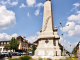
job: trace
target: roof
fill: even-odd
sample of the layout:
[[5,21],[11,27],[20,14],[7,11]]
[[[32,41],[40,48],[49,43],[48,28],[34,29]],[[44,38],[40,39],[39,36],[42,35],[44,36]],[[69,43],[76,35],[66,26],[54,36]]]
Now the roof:
[[28,40],[25,41],[28,43]]
[[80,41],[79,41],[76,47],[78,47],[80,42]]
[[10,42],[8,41],[0,41],[1,42]]
[[[24,39],[26,43],[29,43],[28,40],[25,39],[21,36],[16,37],[17,40],[20,39],[21,39],[22,42]],[[8,41],[4,40],[6,41],[0,41],[1,42],[10,42]],[[31,44],[31,43],[30,42],[30,44]]]
[[18,36],[17,39],[20,38],[24,39],[23,38],[22,36]]

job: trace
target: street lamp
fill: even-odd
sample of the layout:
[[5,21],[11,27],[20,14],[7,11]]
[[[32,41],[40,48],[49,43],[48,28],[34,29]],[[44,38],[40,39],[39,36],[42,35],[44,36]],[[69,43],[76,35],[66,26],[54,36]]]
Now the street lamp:
[[[63,57],[64,55],[64,36],[63,38]],[[62,34],[61,34],[62,36],[64,35]]]
[[[63,37],[63,57],[64,55],[64,36],[63,35],[65,34],[61,34]],[[57,26],[59,27],[57,28],[62,27],[62,31],[63,30],[63,26],[61,22],[60,23],[61,26]],[[66,25],[66,26],[70,26],[68,25],[70,24]]]

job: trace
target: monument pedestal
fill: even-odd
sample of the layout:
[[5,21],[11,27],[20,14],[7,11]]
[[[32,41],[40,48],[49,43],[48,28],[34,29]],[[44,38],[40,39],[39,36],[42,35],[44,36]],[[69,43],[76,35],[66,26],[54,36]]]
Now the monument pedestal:
[[[48,40],[41,40],[39,41],[37,49],[35,50],[35,56],[61,56],[61,51],[59,47],[58,42],[56,44],[53,39],[50,39],[50,38]],[[46,41],[47,41],[47,44]],[[56,40],[55,40],[56,41]],[[55,43],[55,44],[54,43]]]

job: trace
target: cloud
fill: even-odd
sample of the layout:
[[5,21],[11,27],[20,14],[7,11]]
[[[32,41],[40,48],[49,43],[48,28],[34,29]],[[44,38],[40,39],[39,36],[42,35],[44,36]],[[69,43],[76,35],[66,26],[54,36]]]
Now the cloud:
[[74,28],[74,30],[69,30],[68,32],[68,36],[71,37],[80,37],[80,28],[79,30],[80,26],[80,25],[75,25]]
[[39,33],[41,32],[37,32],[37,35],[41,34]]
[[75,7],[79,7],[80,5],[79,3],[75,3],[73,4]]
[[77,11],[78,14],[76,15],[74,14],[68,17],[68,20],[71,21],[78,21],[76,22],[80,23],[80,11]]
[[31,36],[26,39],[31,43],[32,43],[37,40],[37,36],[35,35],[36,36]]
[[43,3],[39,3],[34,6],[40,8],[42,6],[43,8],[44,4]]
[[7,10],[5,6],[0,6],[0,30],[5,29],[7,29],[9,27],[13,27],[16,23],[15,13],[13,11]]
[[59,44],[60,42],[62,46],[66,43],[66,39],[65,41],[61,36],[59,42]]
[[17,2],[14,2],[10,3],[10,5],[15,6],[19,3]]
[[39,34],[39,32],[37,32],[35,36],[31,36],[26,39],[31,43],[35,42],[36,41]]
[[37,16],[38,16],[40,11],[40,7],[43,7],[45,5],[43,3],[39,3],[34,6],[39,8],[35,11],[34,15],[35,14]]
[[39,10],[36,10],[34,14],[37,16],[39,15]]
[[14,1],[12,0],[12,3],[11,0],[6,0],[8,1],[0,1],[0,4],[6,6],[8,5],[15,6],[19,3],[18,2],[17,0]]
[[[69,22],[69,21],[64,25],[66,26],[62,28],[64,29],[60,28],[63,32],[68,32],[70,30],[74,30],[75,22]],[[69,25],[69,26],[66,25],[70,24]]]
[[[80,37],[80,30],[79,32],[80,28],[79,30],[80,26],[80,10],[76,10],[76,14],[74,14],[70,15],[67,19],[68,19],[67,24],[66,22],[65,27],[64,26],[62,30],[62,28],[60,29],[64,32],[67,32],[68,33],[67,36],[70,37]],[[75,9],[77,7],[80,7],[80,4],[78,3],[76,3],[72,5],[75,5]],[[69,26],[66,26],[67,25],[69,24]]]
[[26,0],[26,2],[29,7],[33,7],[33,6],[36,2],[36,0]]
[[60,37],[59,43],[63,46],[64,44],[64,49],[68,50],[68,51],[72,52],[73,48],[78,44],[78,42],[74,43],[70,43],[68,40],[68,43],[65,39],[64,42],[62,37]]
[[77,7],[79,7],[80,5],[80,3],[74,3],[73,6],[76,6],[70,10],[72,11],[75,10],[77,11]]
[[80,28],[79,30],[80,26],[80,25],[78,25],[74,22],[67,22],[66,25],[69,24],[69,26],[67,26],[63,27],[63,31],[61,27],[61,30],[64,32],[68,32],[68,35],[66,36],[73,37],[80,37],[80,30],[79,32]]
[[20,7],[19,5],[19,8],[25,7],[27,6],[22,3]]
[[0,33],[0,41],[9,41],[12,37],[16,37],[19,36],[15,33],[11,35],[9,35],[6,33]]
[[28,11],[27,16],[30,16],[29,12]]

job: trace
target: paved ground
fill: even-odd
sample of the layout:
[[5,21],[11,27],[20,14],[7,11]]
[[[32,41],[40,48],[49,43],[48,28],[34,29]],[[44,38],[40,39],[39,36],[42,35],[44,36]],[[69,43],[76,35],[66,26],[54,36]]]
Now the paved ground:
[[19,58],[21,56],[12,56],[12,58]]
[[78,60],[80,60],[80,55],[78,55]]
[[[21,56],[12,56],[12,58],[19,58]],[[8,60],[8,57],[4,57],[5,58],[1,59],[0,60]]]

